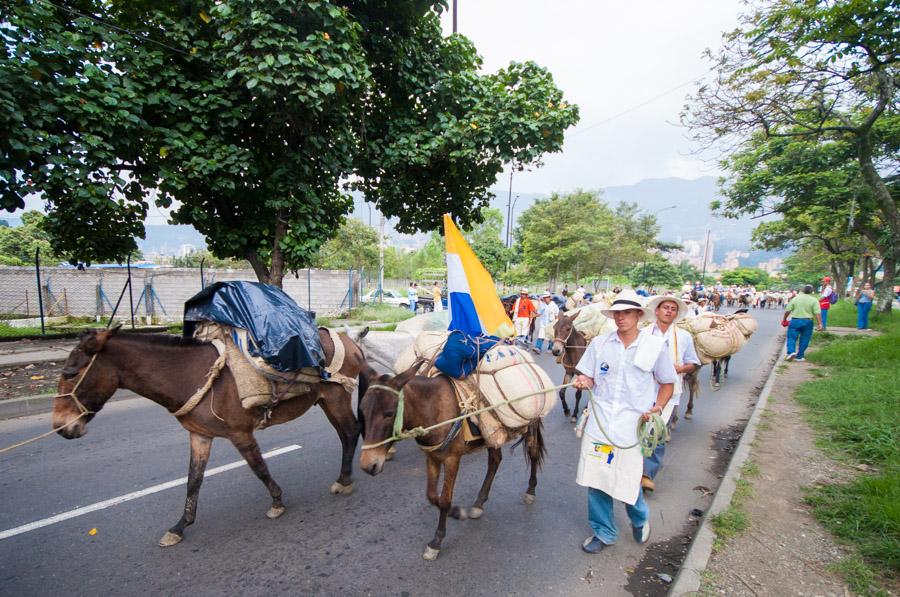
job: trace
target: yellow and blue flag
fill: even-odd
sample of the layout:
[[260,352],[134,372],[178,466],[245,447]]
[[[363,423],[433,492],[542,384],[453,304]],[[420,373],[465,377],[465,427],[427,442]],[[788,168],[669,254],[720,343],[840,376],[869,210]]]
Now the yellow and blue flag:
[[485,335],[504,338],[515,336],[514,328],[498,296],[491,276],[474,253],[448,213],[443,216],[444,223],[448,289],[448,303],[450,318],[449,329],[462,331],[472,336]]

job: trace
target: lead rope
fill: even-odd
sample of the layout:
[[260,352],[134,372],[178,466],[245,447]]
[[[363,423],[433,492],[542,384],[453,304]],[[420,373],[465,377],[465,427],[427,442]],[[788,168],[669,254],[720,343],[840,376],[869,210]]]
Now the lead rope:
[[39,435],[6,447],[0,449],[0,454],[5,453],[12,450],[29,444],[54,434],[74,424],[81,419],[94,412],[86,408],[78,398],[76,391],[94,363],[99,353],[95,353],[90,362],[82,372],[78,380],[70,392],[54,396],[54,400],[57,398],[71,397],[73,401],[79,409],[80,413],[75,419],[59,427],[53,428],[49,431]]

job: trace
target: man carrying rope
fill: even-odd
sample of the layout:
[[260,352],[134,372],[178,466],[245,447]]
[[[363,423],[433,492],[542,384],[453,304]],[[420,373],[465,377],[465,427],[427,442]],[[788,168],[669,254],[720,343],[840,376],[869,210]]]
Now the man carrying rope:
[[[677,328],[674,324],[686,317],[689,311],[688,305],[674,296],[657,296],[650,300],[647,308],[652,310],[655,321],[650,328],[652,334],[666,339],[667,347],[677,375],[672,396],[662,415],[663,421],[672,429],[672,415],[678,407],[683,389],[683,376],[695,371],[702,365],[696,352],[691,334],[686,330]],[[666,446],[665,442],[660,442],[651,456],[644,458],[644,474],[641,481],[642,489],[655,491],[654,479],[662,464]]]
[[640,424],[652,420],[659,423],[654,433],[665,435],[665,427],[659,418],[671,396],[677,376],[664,338],[655,336],[647,330],[639,332],[638,323],[650,316],[650,312],[632,290],[623,290],[603,314],[615,320],[617,331],[594,338],[577,366],[576,388],[592,390],[582,442],[576,482],[588,488],[588,518],[594,533],[582,543],[582,550],[595,555],[616,541],[617,533],[613,510],[613,499],[625,502],[634,540],[644,544],[650,537],[649,508],[643,497],[641,482],[643,467],[642,451],[639,447],[641,436],[649,433],[648,427]]

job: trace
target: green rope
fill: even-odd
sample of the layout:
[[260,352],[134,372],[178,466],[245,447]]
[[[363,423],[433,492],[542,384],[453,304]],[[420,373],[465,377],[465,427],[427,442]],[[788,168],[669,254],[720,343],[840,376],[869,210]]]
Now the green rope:
[[554,392],[572,386],[574,382],[543,389],[497,403],[432,425],[424,428],[420,426],[408,430],[402,431],[404,406],[403,390],[397,390],[388,386],[377,384],[370,385],[369,388],[383,389],[398,395],[399,400],[395,417],[392,436],[374,444],[364,444],[360,449],[370,449],[406,439],[422,437],[433,430],[482,413],[492,411],[517,401],[537,395]]
[[591,408],[591,412],[597,423],[598,427],[609,445],[622,450],[630,449],[637,446],[641,447],[643,457],[650,457],[654,452],[659,444],[668,442],[670,438],[668,427],[660,415],[656,413],[652,413],[649,421],[644,421],[643,418],[639,418],[637,426],[637,438],[636,442],[628,446],[619,446],[610,439],[609,435],[603,427],[597,415],[593,401],[592,396],[588,397]]

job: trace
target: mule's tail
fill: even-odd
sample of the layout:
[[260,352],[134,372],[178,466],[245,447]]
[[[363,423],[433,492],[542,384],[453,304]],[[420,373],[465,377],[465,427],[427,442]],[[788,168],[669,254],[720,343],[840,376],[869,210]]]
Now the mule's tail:
[[542,432],[543,424],[541,418],[529,425],[525,435],[522,437],[526,444],[525,455],[526,461],[529,465],[536,464],[538,469],[542,467],[547,451]]

